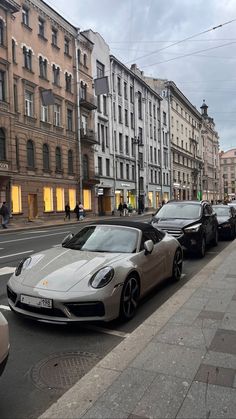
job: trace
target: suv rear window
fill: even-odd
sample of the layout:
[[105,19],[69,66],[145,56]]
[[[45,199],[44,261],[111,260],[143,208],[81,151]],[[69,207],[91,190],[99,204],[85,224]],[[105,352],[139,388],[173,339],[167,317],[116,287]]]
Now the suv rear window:
[[162,218],[169,219],[167,218],[180,219],[192,219],[197,218],[201,216],[201,205],[196,204],[184,203],[168,203],[163,206],[158,212],[155,216],[155,218]]

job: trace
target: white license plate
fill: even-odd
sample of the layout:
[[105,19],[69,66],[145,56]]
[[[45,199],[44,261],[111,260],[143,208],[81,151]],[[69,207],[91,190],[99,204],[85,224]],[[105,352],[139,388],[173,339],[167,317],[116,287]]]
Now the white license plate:
[[21,303],[22,303],[36,307],[49,308],[49,309],[52,308],[52,300],[47,298],[39,298],[26,295],[21,295]]

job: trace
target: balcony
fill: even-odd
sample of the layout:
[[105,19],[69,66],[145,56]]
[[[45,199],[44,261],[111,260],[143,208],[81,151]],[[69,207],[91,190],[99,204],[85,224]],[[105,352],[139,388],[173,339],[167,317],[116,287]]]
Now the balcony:
[[98,144],[97,137],[94,131],[90,129],[86,129],[82,128],[80,130],[80,135],[81,141],[89,143],[91,145]]
[[82,96],[80,93],[80,105],[88,110],[93,110],[97,109],[97,99],[92,95],[86,92],[86,93],[83,92]]

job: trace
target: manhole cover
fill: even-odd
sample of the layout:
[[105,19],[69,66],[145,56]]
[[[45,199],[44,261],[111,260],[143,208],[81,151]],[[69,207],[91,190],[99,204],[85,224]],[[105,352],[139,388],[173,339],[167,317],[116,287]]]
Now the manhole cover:
[[67,352],[63,353],[56,353],[41,361],[32,369],[31,376],[35,386],[41,389],[48,389],[61,390],[70,388],[73,385],[93,367],[100,359],[100,357],[94,354],[86,352]]

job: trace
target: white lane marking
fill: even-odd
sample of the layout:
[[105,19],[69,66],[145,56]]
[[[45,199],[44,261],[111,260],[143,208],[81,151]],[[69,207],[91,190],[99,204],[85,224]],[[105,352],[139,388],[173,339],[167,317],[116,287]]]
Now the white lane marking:
[[80,325],[87,330],[97,331],[98,332],[111,335],[120,337],[125,338],[129,336],[131,334],[120,331],[113,330],[104,328],[97,326],[92,326],[86,325],[87,326]]
[[[20,241],[29,240],[35,240],[35,237],[25,237],[23,238],[17,239],[5,241],[0,242],[0,244],[4,244],[9,243]],[[66,232],[61,232],[55,233],[44,235],[40,235],[36,238],[46,237],[65,234],[65,233],[69,233],[71,231],[64,231]]]
[[14,256],[21,255],[21,254],[30,253],[34,252],[34,250],[27,250],[29,251],[19,252],[20,253],[10,254],[9,256],[9,254],[5,256],[0,256],[0,259],[7,258]]
[[9,306],[1,305],[0,304],[0,309],[4,310],[9,311],[11,310]]
[[14,267],[3,267],[5,268],[0,268],[0,275],[4,275],[7,274],[12,273],[14,272],[16,268]]
[[[32,234],[45,233],[49,232],[46,230],[41,230],[39,231],[33,231],[29,232]],[[26,235],[29,234],[28,230],[27,232],[23,232],[19,233],[22,235]]]

